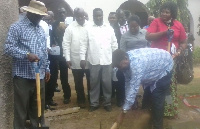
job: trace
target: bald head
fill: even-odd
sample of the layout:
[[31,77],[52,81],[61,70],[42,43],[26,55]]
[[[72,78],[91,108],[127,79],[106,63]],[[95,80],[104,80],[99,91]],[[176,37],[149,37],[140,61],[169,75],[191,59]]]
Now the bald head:
[[47,14],[52,17],[54,17],[54,13],[52,11],[48,11]]
[[43,19],[47,24],[52,25],[52,24],[54,21],[54,13],[52,11],[48,11],[47,14],[49,15],[44,16]]
[[85,22],[85,12],[83,8],[75,8],[74,11],[74,16],[76,20],[79,25],[83,26],[83,25]]
[[81,13],[82,15],[82,13],[85,14],[85,12],[83,8],[75,8],[74,11],[74,15],[75,17],[79,14]]
[[150,23],[156,18],[154,16],[149,16],[148,19],[148,25],[152,24]]

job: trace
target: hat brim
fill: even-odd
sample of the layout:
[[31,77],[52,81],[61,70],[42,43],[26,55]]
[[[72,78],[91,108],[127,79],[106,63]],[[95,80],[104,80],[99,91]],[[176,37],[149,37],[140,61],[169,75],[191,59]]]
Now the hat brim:
[[48,14],[37,9],[31,7],[25,6],[23,6],[22,9],[28,12],[29,12],[40,15],[48,15]]

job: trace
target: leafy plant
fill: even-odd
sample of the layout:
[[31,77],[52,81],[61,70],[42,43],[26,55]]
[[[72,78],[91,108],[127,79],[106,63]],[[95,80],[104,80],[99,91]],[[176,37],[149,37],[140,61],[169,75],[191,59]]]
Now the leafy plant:
[[200,16],[199,18],[199,25],[198,23],[199,32],[197,32],[200,37]]
[[187,7],[188,5],[188,0],[150,0],[146,5],[150,10],[151,14],[155,16],[156,17],[160,16],[159,15],[159,11],[160,7],[163,3],[168,1],[172,1],[176,3],[178,8],[178,13],[177,20],[178,20],[183,24],[184,24],[188,25],[189,23],[189,11]]
[[193,52],[193,63],[196,64],[200,64],[200,47],[196,47]]

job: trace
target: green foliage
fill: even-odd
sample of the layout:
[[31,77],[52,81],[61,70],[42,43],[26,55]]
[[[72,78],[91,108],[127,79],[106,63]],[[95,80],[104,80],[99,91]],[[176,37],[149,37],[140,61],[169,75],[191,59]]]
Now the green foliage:
[[196,47],[193,52],[193,63],[196,64],[200,64],[200,47]]
[[199,22],[198,26],[199,32],[197,32],[200,37],[200,16],[199,18]]
[[176,3],[178,8],[178,13],[177,20],[179,20],[182,24],[186,24],[189,25],[189,11],[187,7],[188,5],[188,0],[150,0],[146,5],[150,10],[151,14],[155,16],[156,17],[160,16],[159,15],[159,11],[160,7],[163,3],[168,1],[172,1]]

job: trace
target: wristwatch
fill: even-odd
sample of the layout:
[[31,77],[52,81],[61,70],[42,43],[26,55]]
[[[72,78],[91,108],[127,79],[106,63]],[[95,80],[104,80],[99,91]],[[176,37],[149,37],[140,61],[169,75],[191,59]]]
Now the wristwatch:
[[126,110],[124,109],[121,111],[125,114],[129,111]]
[[30,53],[28,52],[26,53],[27,57]]
[[180,51],[176,53],[178,53],[178,57],[181,53]]

